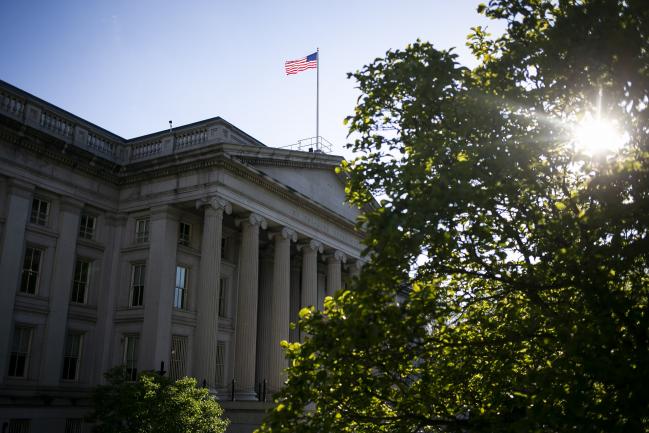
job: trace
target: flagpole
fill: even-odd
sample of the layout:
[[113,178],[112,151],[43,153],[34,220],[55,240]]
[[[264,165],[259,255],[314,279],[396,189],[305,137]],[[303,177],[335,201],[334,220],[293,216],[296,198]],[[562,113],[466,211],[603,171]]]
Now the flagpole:
[[317,63],[317,76],[316,107],[316,150],[320,150],[319,129],[319,67],[320,63],[319,52],[319,48],[317,48],[317,53],[316,57]]

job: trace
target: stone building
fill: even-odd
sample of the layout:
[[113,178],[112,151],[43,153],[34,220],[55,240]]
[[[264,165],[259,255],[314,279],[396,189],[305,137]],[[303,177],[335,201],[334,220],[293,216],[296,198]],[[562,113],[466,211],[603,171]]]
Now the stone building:
[[318,152],[269,148],[219,117],[126,140],[0,80],[0,423],[2,432],[75,432],[90,431],[81,419],[88,411],[90,388],[102,382],[102,374],[114,365],[125,364],[131,373],[163,367],[171,377],[194,376],[218,396],[232,421],[231,432],[252,431],[270,404],[260,400],[282,387],[285,364],[279,341],[299,339],[299,331],[288,328],[302,306],[321,304],[324,297],[341,287],[360,267],[360,236],[353,227],[358,211],[344,204],[344,181],[334,170],[342,158]]

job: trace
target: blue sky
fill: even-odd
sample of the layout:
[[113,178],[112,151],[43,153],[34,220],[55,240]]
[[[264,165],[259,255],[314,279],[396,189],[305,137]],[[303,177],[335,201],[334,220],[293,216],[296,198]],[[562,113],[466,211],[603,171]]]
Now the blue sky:
[[470,65],[474,63],[464,45],[471,26],[486,25],[496,33],[502,24],[486,20],[475,12],[479,0],[313,1],[178,1],[120,0],[108,1],[80,0],[59,1],[7,0],[0,4],[0,78],[35,95],[126,138],[130,138],[168,128],[168,119],[178,126],[219,115],[269,146],[279,147],[315,135],[315,105],[316,71],[312,70],[288,77],[283,72],[283,61],[305,56],[320,48],[320,134],[335,144],[334,153],[349,156],[344,146],[347,141],[343,118],[353,112],[357,92],[353,81],[346,78],[346,73],[356,70],[392,48],[401,48],[418,38],[432,42],[438,49],[455,47],[462,63]]

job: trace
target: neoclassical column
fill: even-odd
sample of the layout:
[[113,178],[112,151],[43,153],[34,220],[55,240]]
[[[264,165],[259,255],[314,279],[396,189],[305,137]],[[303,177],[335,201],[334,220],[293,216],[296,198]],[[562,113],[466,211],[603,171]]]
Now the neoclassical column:
[[290,308],[290,241],[296,242],[297,238],[296,232],[288,228],[284,228],[270,235],[274,241],[273,288],[273,295],[271,301],[271,334],[269,355],[269,367],[268,388],[271,394],[279,391],[285,382],[287,362],[283,350],[280,345],[281,341],[288,340],[289,334]]
[[[120,259],[126,225],[128,218],[126,214],[107,214],[104,219],[105,223],[105,229],[103,237],[106,243],[106,249],[101,262],[101,270],[102,280],[97,297],[97,319],[96,334],[101,342],[110,342],[114,335],[114,316],[119,294],[122,288],[122,276],[120,272]],[[93,373],[93,384],[104,383],[105,379],[102,374],[114,365],[113,358],[114,348],[107,344],[96,344],[98,355],[95,360],[95,367]]]
[[248,218],[237,220],[236,223],[242,227],[242,237],[239,264],[239,279],[235,349],[235,368],[234,372],[236,392],[236,399],[255,399],[255,371],[256,349],[257,313],[258,291],[259,241],[259,228],[266,229],[266,220],[257,214],[251,213]]
[[63,197],[60,202],[59,225],[59,236],[57,240],[53,266],[49,300],[49,313],[47,319],[46,336],[44,343],[43,360],[41,366],[40,382],[44,385],[57,385],[61,378],[62,366],[68,321],[67,320],[76,256],[76,247],[81,211],[83,203],[71,198]]
[[196,302],[197,324],[195,332],[194,349],[194,367],[193,374],[201,385],[205,379],[209,387],[215,387],[216,364],[216,348],[219,314],[219,297],[222,253],[221,248],[223,213],[231,213],[231,204],[215,196],[206,200],[200,200],[196,201],[196,207],[204,209],[202,238],[201,243],[201,254]]
[[[0,245],[0,275],[2,280],[0,292],[0,339],[0,353],[5,355],[9,353],[15,297],[20,279],[24,247],[25,229],[31,206],[34,185],[13,179],[8,182],[9,191],[7,201],[6,218],[4,228],[4,235],[0,237],[2,241]],[[4,380],[7,370],[8,354],[0,358],[0,384]]]
[[317,268],[317,254],[323,252],[323,244],[315,240],[311,240],[299,244],[298,248],[302,253],[302,287],[301,300],[300,304],[302,308],[310,306],[317,306],[318,302],[318,295],[317,291],[318,287]]
[[144,309],[144,320],[142,328],[142,346],[140,353],[142,358],[139,362],[140,370],[160,369],[160,364],[163,360],[167,369],[170,364],[172,306],[175,281],[178,226],[178,216],[170,205],[162,205],[151,208],[150,219],[150,240],[144,293],[143,297]]
[[[300,307],[301,297],[301,261],[297,255],[294,255],[291,260],[290,289],[290,310],[289,317],[290,323],[297,324]],[[294,329],[289,329],[289,342],[298,342],[300,339],[299,334],[299,330],[296,326]]]
[[341,269],[342,263],[346,262],[346,255],[340,251],[336,250],[327,257],[327,273],[326,292],[326,296],[333,296],[342,286],[342,280]]
[[259,285],[257,336],[256,359],[256,383],[262,382],[269,377],[269,353],[271,333],[271,305],[273,294],[273,259],[274,249],[272,244],[269,244],[262,252],[260,256]]

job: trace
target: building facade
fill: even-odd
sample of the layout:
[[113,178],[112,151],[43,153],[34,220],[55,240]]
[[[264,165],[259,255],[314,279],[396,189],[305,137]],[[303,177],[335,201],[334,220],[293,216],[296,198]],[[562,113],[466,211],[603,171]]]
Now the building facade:
[[259,424],[272,394],[282,387],[286,363],[279,342],[300,339],[299,330],[289,329],[301,306],[321,305],[325,296],[339,290],[360,268],[361,236],[353,226],[359,211],[346,205],[343,178],[334,172],[342,158],[318,152],[307,152],[267,147],[219,117],[127,140],[0,81],[0,423],[3,432],[89,432],[82,419],[89,409],[89,390],[103,381],[103,373],[115,365],[125,365],[132,376],[143,370],[164,370],[172,377],[194,376],[220,399],[232,423],[230,432],[247,432]]

